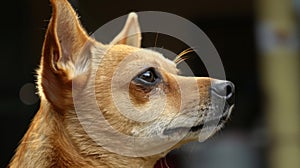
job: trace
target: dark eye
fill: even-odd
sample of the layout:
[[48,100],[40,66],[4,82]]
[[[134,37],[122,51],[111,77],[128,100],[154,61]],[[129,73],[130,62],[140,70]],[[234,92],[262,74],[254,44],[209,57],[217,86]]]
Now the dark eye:
[[139,78],[147,82],[151,83],[155,81],[156,77],[153,71],[149,70],[146,71],[139,76]]
[[140,74],[140,75],[137,76],[136,79],[137,80],[141,83],[146,84],[155,84],[157,82],[158,78],[158,77],[154,69],[150,68],[151,69],[148,69]]

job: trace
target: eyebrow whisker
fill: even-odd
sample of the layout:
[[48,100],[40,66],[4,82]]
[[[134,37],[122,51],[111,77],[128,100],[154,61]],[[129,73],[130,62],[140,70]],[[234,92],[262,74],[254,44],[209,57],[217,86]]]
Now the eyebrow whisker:
[[181,63],[181,62],[186,60],[190,57],[189,56],[185,54],[187,54],[195,51],[191,48],[188,48],[184,50],[177,55],[173,61],[174,62],[177,64]]

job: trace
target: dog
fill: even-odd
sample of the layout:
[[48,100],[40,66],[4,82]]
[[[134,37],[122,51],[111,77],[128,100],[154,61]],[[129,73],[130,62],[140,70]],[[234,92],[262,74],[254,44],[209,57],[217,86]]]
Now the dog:
[[186,77],[178,75],[179,71],[176,66],[176,62],[165,58],[160,53],[147,49],[141,48],[141,35],[136,13],[130,13],[123,29],[109,44],[103,44],[88,36],[82,27],[75,12],[67,0],[51,0],[53,11],[45,37],[38,76],[38,87],[40,99],[40,107],[9,165],[10,168],[30,167],[153,167],[157,161],[173,149],[178,147],[188,142],[206,138],[211,136],[221,128],[229,117],[233,106],[234,86],[232,82],[206,77]]

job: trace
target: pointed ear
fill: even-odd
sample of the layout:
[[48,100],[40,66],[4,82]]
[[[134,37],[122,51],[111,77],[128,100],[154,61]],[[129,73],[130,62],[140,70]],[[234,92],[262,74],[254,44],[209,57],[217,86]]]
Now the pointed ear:
[[128,17],[124,27],[118,35],[114,38],[110,44],[114,45],[115,44],[124,44],[136,47],[140,47],[141,45],[141,34],[140,27],[138,21],[138,17],[136,13],[132,12],[128,15]]
[[51,2],[53,9],[52,17],[49,24],[46,35],[44,43],[43,52],[43,67],[49,67],[54,72],[65,71],[70,79],[75,75],[77,66],[82,66],[79,64],[87,62],[88,57],[86,54],[82,54],[83,51],[87,46],[90,39],[86,33],[81,26],[77,16],[75,12],[67,0],[51,0]]
[[61,111],[64,111],[66,107],[72,107],[72,85],[75,81],[82,85],[87,81],[86,74],[90,68],[90,60],[92,55],[91,48],[95,43],[86,33],[81,26],[75,12],[67,0],[50,0],[53,8],[52,17],[49,23],[44,42],[43,47],[40,69],[38,71],[38,83],[40,96],[47,99],[54,106]]

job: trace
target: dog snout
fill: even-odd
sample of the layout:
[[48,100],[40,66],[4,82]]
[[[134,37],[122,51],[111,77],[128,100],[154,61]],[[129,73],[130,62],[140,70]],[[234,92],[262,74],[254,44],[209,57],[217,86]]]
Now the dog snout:
[[225,98],[227,102],[229,105],[233,105],[234,103],[235,86],[234,85],[232,82],[223,80],[217,80],[213,82],[211,88],[212,92],[220,97]]

